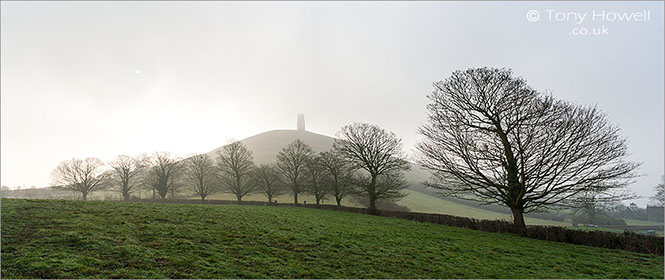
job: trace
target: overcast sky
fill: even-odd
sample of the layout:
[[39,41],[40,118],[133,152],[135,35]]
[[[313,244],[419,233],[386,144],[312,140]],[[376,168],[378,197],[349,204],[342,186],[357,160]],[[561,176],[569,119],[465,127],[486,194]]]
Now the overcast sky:
[[[351,122],[372,122],[398,134],[404,141],[406,150],[412,154],[419,137],[415,131],[425,120],[425,106],[434,81],[445,79],[453,70],[486,66],[511,68],[538,90],[553,90],[555,97],[601,108],[629,140],[630,159],[644,163],[639,171],[644,175],[632,187],[640,196],[649,197],[664,171],[664,89],[663,2],[524,3],[388,2],[349,3],[345,2],[286,3],[178,2],[70,2],[64,3],[2,2],[1,17],[1,185],[48,186],[51,170],[63,159],[93,156],[108,160],[120,154],[132,155],[160,150],[179,155],[206,152],[227,143],[230,138],[240,139],[272,129],[295,129],[297,113],[305,113],[308,131],[334,136],[340,127]],[[629,14],[646,10],[648,16],[639,21],[613,18],[612,12]],[[581,36],[581,28],[606,34]],[[584,19],[571,12],[588,13]],[[647,198],[638,201],[643,207]]]

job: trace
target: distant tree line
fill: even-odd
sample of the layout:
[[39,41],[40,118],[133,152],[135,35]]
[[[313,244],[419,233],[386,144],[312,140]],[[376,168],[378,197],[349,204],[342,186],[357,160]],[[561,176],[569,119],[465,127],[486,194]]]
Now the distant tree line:
[[106,164],[97,158],[73,159],[61,162],[52,174],[52,183],[60,188],[80,192],[84,201],[91,192],[103,189],[117,191],[126,201],[140,189],[151,191],[153,199],[166,199],[174,196],[182,189],[188,189],[203,200],[217,192],[231,193],[239,201],[249,194],[263,194],[270,203],[274,202],[274,198],[287,193],[293,195],[293,204],[299,204],[298,195],[307,194],[314,196],[316,205],[331,197],[339,207],[345,197],[354,196],[367,200],[369,211],[376,211],[377,201],[392,201],[404,197],[402,190],[408,186],[403,175],[410,168],[402,151],[401,140],[394,134],[375,125],[356,123],[342,127],[332,148],[328,151],[315,153],[309,145],[298,139],[282,148],[273,163],[256,165],[251,151],[240,141],[235,141],[225,146],[213,157],[203,154],[180,158],[161,152],[133,157],[122,155]]

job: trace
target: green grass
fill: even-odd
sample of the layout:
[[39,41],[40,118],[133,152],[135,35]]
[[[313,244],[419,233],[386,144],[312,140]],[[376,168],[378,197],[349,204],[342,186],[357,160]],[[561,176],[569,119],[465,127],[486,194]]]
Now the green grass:
[[[427,194],[415,190],[407,189],[405,191],[408,195],[397,203],[409,207],[414,212],[435,213],[480,219],[499,220],[499,219],[512,221],[512,215],[482,209],[461,204],[446,200]],[[569,223],[526,217],[525,223],[532,225],[570,226],[570,223]]]
[[663,222],[648,221],[632,219],[624,219],[624,220],[626,223],[626,225],[633,226],[656,226],[663,225]]
[[1,239],[2,277],[7,278],[663,278],[663,257],[629,252],[530,239],[508,234],[491,233],[391,218],[343,212],[293,207],[227,205],[180,205],[137,203],[2,199],[2,235]]

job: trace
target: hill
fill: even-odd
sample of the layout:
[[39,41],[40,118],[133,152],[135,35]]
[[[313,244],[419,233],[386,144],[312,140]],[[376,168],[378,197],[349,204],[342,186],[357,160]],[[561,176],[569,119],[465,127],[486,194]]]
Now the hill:
[[[303,130],[274,130],[255,135],[244,139],[240,140],[253,154],[254,159],[257,164],[276,162],[276,156],[281,149],[288,144],[298,139],[311,146],[315,152],[321,152],[329,150],[336,139],[332,137]],[[217,152],[222,150],[224,146],[220,146],[207,154],[216,159]]]
[[663,257],[606,249],[529,239],[509,234],[491,233],[391,218],[335,211],[293,207],[222,205],[178,205],[137,203],[2,199],[2,277],[7,278],[659,278],[663,279]]
[[[503,220],[512,221],[512,215],[483,209],[462,204],[436,196],[416,190],[408,189],[405,191],[408,195],[397,203],[409,208],[412,212],[433,213],[444,214],[463,217],[469,217],[478,219]],[[570,223],[556,221],[531,217],[527,216],[524,221],[529,225],[571,226]]]

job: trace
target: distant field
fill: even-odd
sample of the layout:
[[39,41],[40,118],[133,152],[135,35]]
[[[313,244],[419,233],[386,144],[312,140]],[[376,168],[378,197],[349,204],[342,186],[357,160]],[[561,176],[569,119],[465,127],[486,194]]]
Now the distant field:
[[[418,191],[407,189],[408,196],[397,203],[409,207],[413,212],[436,213],[480,219],[486,219],[495,220],[502,219],[512,221],[512,216],[509,214],[500,213],[473,207],[446,200],[427,194]],[[570,226],[570,223],[525,217],[525,223],[534,225]]]
[[[215,193],[209,197],[209,199],[232,200],[236,200],[236,197],[234,195],[227,193]],[[243,201],[267,201],[266,196],[261,194],[249,194],[243,198]],[[316,201],[314,196],[302,194],[298,196],[299,203],[315,204]],[[272,199],[276,200],[280,203],[293,203],[293,194],[285,194]],[[359,207],[359,205],[350,201],[347,197],[341,201],[342,206]],[[323,204],[337,205],[334,198],[324,199]]]
[[492,233],[384,217],[344,212],[294,207],[223,205],[180,205],[137,203],[2,199],[2,235],[1,239],[2,277],[7,278],[659,278],[663,278],[663,257],[622,251],[529,239],[510,234]]
[[[606,228],[601,226],[597,227],[580,226],[576,227],[571,226],[567,226],[566,228],[573,229],[581,230],[594,231],[605,231],[619,233],[623,233],[624,231],[623,229],[611,228]],[[657,236],[663,236],[664,232],[661,230],[656,230],[655,232]],[[642,230],[638,231],[634,231],[642,234],[646,234],[646,231]]]
[[627,225],[632,226],[652,226],[663,225],[663,222],[646,221],[642,220],[628,219],[624,219]]

